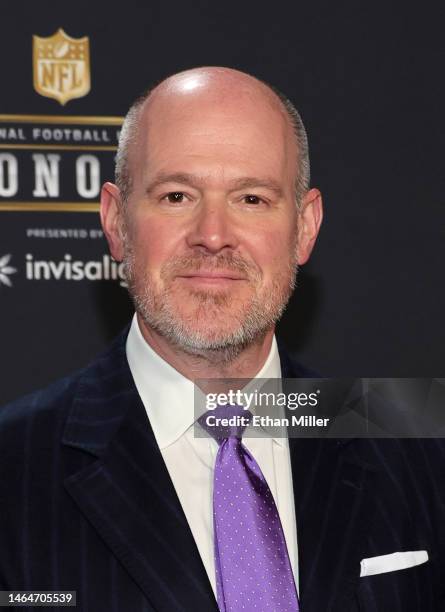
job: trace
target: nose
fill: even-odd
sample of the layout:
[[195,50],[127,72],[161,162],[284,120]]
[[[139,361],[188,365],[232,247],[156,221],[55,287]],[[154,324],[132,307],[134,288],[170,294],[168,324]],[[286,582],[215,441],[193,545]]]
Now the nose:
[[237,240],[233,221],[230,217],[230,211],[227,204],[223,199],[209,198],[202,202],[196,215],[194,218],[187,237],[187,243],[189,247],[202,250],[214,254],[226,248],[235,249],[237,245]]

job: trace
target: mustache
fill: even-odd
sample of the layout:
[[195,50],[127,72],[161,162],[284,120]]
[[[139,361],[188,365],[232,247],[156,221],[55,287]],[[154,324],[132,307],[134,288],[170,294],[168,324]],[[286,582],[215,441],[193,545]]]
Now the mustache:
[[245,276],[249,279],[257,280],[262,276],[261,272],[255,265],[248,262],[240,255],[232,253],[219,253],[215,255],[204,253],[197,253],[184,256],[176,257],[165,264],[161,273],[161,277],[168,277],[184,273],[198,271],[202,269],[213,271],[220,269],[227,271],[232,271],[237,272]]

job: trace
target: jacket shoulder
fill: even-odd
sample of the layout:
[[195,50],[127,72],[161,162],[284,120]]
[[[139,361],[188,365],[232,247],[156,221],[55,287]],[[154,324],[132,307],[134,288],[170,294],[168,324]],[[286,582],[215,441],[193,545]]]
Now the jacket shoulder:
[[51,420],[58,419],[67,413],[75,398],[81,390],[86,381],[90,382],[100,378],[119,353],[120,358],[125,348],[126,330],[123,331],[103,353],[99,355],[87,366],[71,374],[52,383],[44,388],[31,393],[0,407],[0,434],[5,434],[10,429],[35,420]]
[[0,408],[0,433],[7,431],[10,427],[14,428],[22,423],[41,417],[49,417],[56,412],[60,412],[69,406],[74,396],[80,380],[85,369],[83,369],[71,375],[58,380],[44,388],[26,395],[5,405]]

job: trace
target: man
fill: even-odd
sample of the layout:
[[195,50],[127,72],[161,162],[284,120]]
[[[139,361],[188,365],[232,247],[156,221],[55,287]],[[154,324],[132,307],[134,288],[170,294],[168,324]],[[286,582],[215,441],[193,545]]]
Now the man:
[[[224,68],[201,68],[171,76],[132,107],[123,127],[117,159],[116,184],[106,183],[102,190],[101,221],[114,259],[125,262],[129,288],[137,311],[130,330],[117,339],[111,349],[83,371],[2,410],[0,418],[1,481],[0,587],[11,590],[77,590],[78,609],[95,611],[254,610],[300,610],[304,612],[393,610],[442,610],[444,605],[444,548],[443,447],[440,443],[352,440],[296,440],[230,437],[227,441],[194,437],[193,381],[201,379],[298,377],[309,374],[277,346],[273,330],[294,287],[297,265],[306,263],[322,220],[321,194],[310,187],[307,146],[303,123],[290,103],[250,75]],[[246,511],[246,523],[221,517],[222,494],[229,513],[252,503],[243,497],[253,478],[249,468],[255,470],[258,520]],[[223,493],[217,477],[229,466],[234,469],[233,488]],[[258,579],[258,567],[266,558],[270,566],[261,569],[264,580]]]

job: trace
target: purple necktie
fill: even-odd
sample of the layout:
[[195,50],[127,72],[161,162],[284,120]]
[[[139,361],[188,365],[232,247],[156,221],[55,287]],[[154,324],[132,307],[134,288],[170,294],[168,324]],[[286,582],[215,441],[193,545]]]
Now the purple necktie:
[[[227,405],[205,413],[199,420],[201,425],[219,444],[214,473],[213,508],[215,561],[218,605],[221,612],[298,612],[299,608],[296,589],[280,519],[272,494],[258,465],[241,440],[244,429],[252,414],[239,406]],[[205,420],[211,415],[220,418],[238,417],[236,426],[217,428]]]

